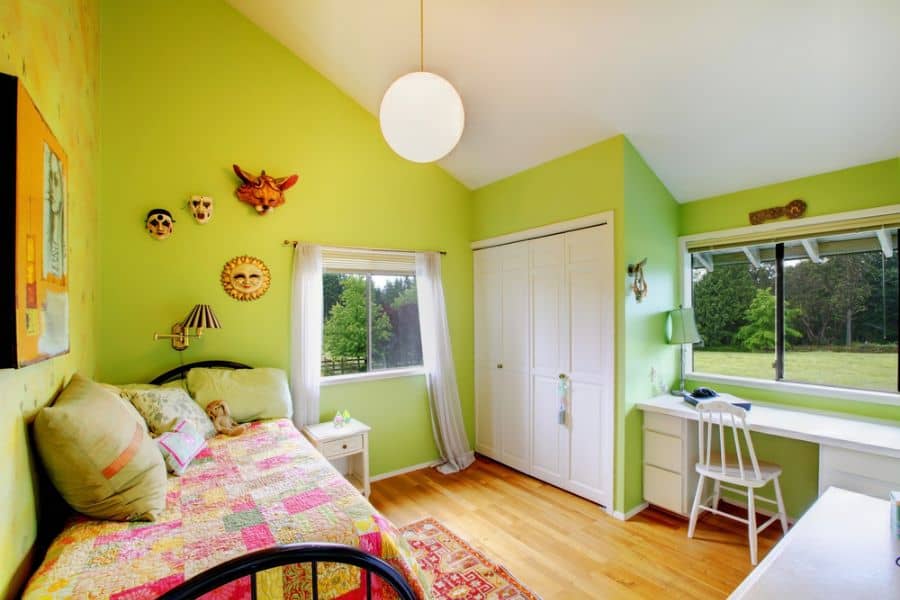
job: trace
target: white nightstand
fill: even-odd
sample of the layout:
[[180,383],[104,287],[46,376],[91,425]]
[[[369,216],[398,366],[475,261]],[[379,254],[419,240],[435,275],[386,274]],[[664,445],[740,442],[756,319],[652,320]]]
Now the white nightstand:
[[358,420],[354,419],[349,423],[337,428],[331,421],[303,427],[303,433],[320,453],[333,464],[338,471],[366,497],[370,494],[369,460],[368,451],[368,434],[371,428]]

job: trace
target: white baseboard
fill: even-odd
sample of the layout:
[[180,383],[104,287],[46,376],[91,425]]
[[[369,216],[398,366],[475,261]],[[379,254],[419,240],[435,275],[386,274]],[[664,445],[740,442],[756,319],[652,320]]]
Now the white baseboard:
[[444,461],[438,459],[436,460],[430,461],[392,471],[379,474],[371,477],[369,481],[374,482],[405,474],[427,468],[431,468],[440,464]]
[[650,505],[646,502],[643,502],[629,511],[625,513],[618,511],[612,511],[612,516],[617,519],[623,521],[629,520],[647,508]]
[[[730,504],[732,506],[747,510],[747,505],[745,501],[723,496],[720,499],[720,503]],[[760,507],[758,503],[756,506],[756,512],[765,516],[770,517],[776,514],[776,511]],[[788,522],[792,526],[796,521],[796,519],[790,515],[787,515]]]

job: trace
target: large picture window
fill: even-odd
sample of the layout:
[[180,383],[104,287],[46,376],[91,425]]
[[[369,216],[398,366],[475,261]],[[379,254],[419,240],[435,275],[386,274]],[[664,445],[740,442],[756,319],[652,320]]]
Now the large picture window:
[[898,263],[896,231],[877,230],[790,239],[770,243],[725,247],[692,249],[691,256],[692,303],[703,342],[693,349],[693,372],[889,392],[898,392]]
[[416,280],[413,274],[394,274],[371,272],[326,271],[323,276],[323,299],[324,317],[321,374],[325,377],[419,366],[423,365],[418,310]]

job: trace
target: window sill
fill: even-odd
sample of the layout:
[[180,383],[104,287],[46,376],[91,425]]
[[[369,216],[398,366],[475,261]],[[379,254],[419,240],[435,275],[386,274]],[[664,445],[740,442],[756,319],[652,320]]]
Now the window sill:
[[792,382],[772,381],[734,376],[692,372],[686,373],[685,378],[695,381],[719,383],[769,391],[807,395],[843,400],[887,405],[900,406],[900,394],[896,393],[835,387]]
[[412,368],[391,369],[364,373],[360,373],[322,377],[320,380],[320,386],[328,386],[346,383],[355,383],[371,381],[424,375],[425,371],[424,367],[410,367]]

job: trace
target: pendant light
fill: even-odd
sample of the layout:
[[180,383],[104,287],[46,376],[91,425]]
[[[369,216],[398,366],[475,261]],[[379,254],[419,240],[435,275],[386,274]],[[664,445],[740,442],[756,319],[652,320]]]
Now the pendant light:
[[463,104],[457,91],[447,80],[433,73],[424,70],[424,23],[423,0],[420,0],[420,70],[406,74],[393,82],[384,95],[380,109],[380,122],[383,135],[389,146],[400,156],[413,162],[424,163],[437,161],[450,153],[460,140],[464,128],[465,116]]

